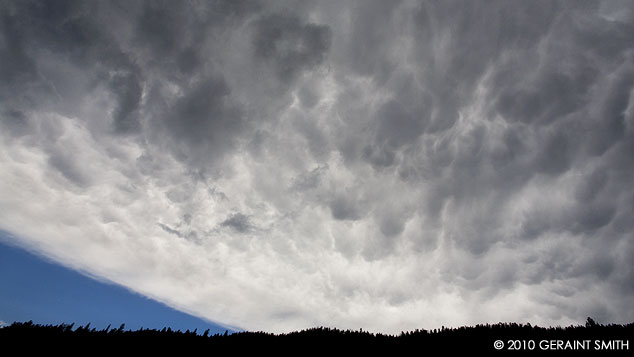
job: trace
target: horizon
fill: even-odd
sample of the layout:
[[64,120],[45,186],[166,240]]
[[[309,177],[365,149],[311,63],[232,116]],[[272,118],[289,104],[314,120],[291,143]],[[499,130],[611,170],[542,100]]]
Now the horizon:
[[[511,321],[542,326],[582,324],[589,316],[604,324],[634,322],[634,185],[634,4],[630,1],[364,1],[218,0],[160,2],[141,0],[104,2],[8,0],[0,1],[0,249],[21,269],[4,268],[6,304],[0,306],[0,321],[14,316],[87,316],[101,310],[137,321],[152,321],[153,314],[167,321],[283,333],[319,326],[388,333],[422,328]],[[37,296],[57,293],[66,304],[54,304]],[[37,255],[41,261],[2,245],[1,241]],[[92,289],[118,299],[90,299]],[[49,261],[54,264],[34,275],[29,273]],[[45,290],[57,281],[64,291]]]

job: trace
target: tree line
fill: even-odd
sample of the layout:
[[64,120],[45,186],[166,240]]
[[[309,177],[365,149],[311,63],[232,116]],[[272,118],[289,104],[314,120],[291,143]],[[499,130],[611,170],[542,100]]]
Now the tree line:
[[[28,322],[17,322],[0,329],[0,344],[4,346],[20,346],[22,351],[30,351],[64,349],[115,351],[125,351],[129,350],[184,353],[182,352],[207,351],[215,353],[226,353],[239,351],[258,352],[321,352],[348,351],[352,353],[392,353],[418,350],[425,353],[487,351],[493,353],[501,353],[495,346],[496,341],[502,341],[506,350],[514,340],[525,348],[531,347],[526,341],[532,341],[532,349],[538,349],[536,343],[540,341],[583,341],[587,340],[628,341],[634,337],[634,324],[599,324],[589,317],[584,325],[545,327],[514,323],[482,324],[452,328],[444,327],[429,330],[419,329],[391,335],[358,330],[344,330],[326,327],[319,327],[281,334],[246,331],[237,332],[211,333],[208,329],[202,333],[196,330],[174,330],[170,328],[126,330],[125,323],[116,328],[97,329],[87,325],[77,327],[73,324],[45,325]],[[566,351],[579,354],[579,351]]]

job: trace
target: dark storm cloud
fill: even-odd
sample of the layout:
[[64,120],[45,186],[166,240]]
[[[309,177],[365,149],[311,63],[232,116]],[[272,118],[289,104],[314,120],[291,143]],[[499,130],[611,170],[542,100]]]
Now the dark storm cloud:
[[594,199],[602,190],[606,185],[609,178],[609,174],[604,170],[597,169],[590,174],[586,175],[580,183],[575,189],[575,196],[580,203],[590,201]]
[[[3,2],[2,34],[4,39],[1,50],[5,74],[7,80],[2,87],[2,93],[11,98],[10,104],[31,109],[45,106],[60,99],[70,100],[69,95],[73,95],[65,85],[74,81],[88,79],[96,82],[102,79],[110,71],[120,71],[133,72],[137,70],[129,54],[122,51],[110,33],[101,24],[99,4],[73,1],[43,2],[31,1],[22,2]],[[135,108],[139,91],[133,87],[130,78],[124,79],[129,83],[123,83],[121,78],[115,79],[112,84],[115,95],[120,102],[115,113],[115,126],[118,131],[133,126],[132,112]],[[49,79],[60,75],[47,68],[57,58],[74,68],[73,77],[63,79],[65,83],[56,85]],[[73,108],[64,108],[64,111],[73,112]]]
[[215,75],[201,80],[190,88],[184,88],[185,92],[183,96],[177,99],[173,105],[168,108],[168,112],[162,117],[165,130],[173,141],[173,147],[177,155],[187,162],[197,165],[211,161],[213,157],[221,156],[225,151],[233,145],[233,139],[242,129],[245,123],[240,106],[232,102],[230,95],[230,90],[223,78]]
[[343,32],[339,35],[346,38],[345,43],[339,43],[339,46],[344,46],[345,57],[341,58],[346,70],[363,75],[371,75],[380,83],[387,79],[398,64],[389,58],[390,45],[394,39],[391,32],[395,30],[394,17],[395,10],[403,3],[399,1],[388,2],[382,1],[354,1],[350,3],[353,8],[348,17],[344,20],[351,29],[349,33]]
[[395,152],[404,146],[415,142],[423,133],[428,117],[430,106],[424,103],[409,105],[405,104],[393,99],[384,104],[377,110],[375,119],[376,123],[375,134],[373,138],[372,143],[365,147],[363,152],[364,158],[376,167],[384,167],[392,165],[395,159]]
[[273,14],[264,17],[257,22],[254,40],[255,54],[265,60],[270,62],[275,68],[281,80],[286,81],[293,80],[301,71],[313,68],[322,63],[325,59],[331,44],[332,33],[328,26],[310,23],[304,23],[294,15]]
[[559,131],[548,135],[543,141],[542,146],[534,161],[536,171],[542,173],[556,175],[560,174],[568,169],[570,164],[570,160],[569,153],[570,149],[567,137],[563,131]]
[[0,69],[0,78],[3,83],[8,83],[15,84],[20,81],[31,80],[35,75],[35,65],[25,52],[24,44],[17,20],[11,16],[9,11],[5,8],[3,12],[1,24],[2,24],[2,41],[0,44],[0,55],[3,61],[3,65]]
[[122,133],[137,131],[139,128],[139,107],[142,94],[142,90],[140,82],[135,74],[125,74],[123,75],[115,75],[111,81],[111,88],[118,101],[118,105],[113,115],[113,124],[116,131]]
[[[163,129],[173,144],[168,150],[196,165],[211,160],[203,160],[211,151],[220,156],[234,143],[231,138],[238,134],[243,126],[239,105],[230,98],[231,91],[222,76],[210,69],[206,59],[210,34],[223,31],[260,6],[254,1],[227,2],[175,3],[170,6],[157,2],[124,2],[111,5],[71,1],[49,2],[25,2],[3,2],[2,41],[0,49],[3,58],[2,75],[4,82],[0,95],[11,99],[12,106],[4,111],[17,112],[26,107],[41,106],[48,102],[67,101],[72,94],[73,86],[89,84],[83,91],[90,91],[104,83],[114,103],[111,113],[112,132],[116,134],[139,133],[142,127]],[[75,72],[72,77],[53,83],[49,78],[55,78],[59,74],[42,72],[41,67],[46,66],[46,56],[69,62]],[[165,89],[168,81],[182,88],[183,95],[176,99],[159,92]],[[310,44],[313,38],[310,26],[299,42]],[[142,98],[145,91],[150,91],[149,102],[153,107],[143,107]],[[315,62],[300,55],[298,67]],[[164,103],[161,110],[169,112],[157,114],[158,103]],[[123,35],[117,25],[132,32]],[[156,117],[146,124],[148,114]],[[52,99],[43,101],[44,95]]]
[[230,1],[218,0],[219,1],[180,2],[169,4],[159,1],[124,2],[120,5],[126,11],[134,12],[138,16],[134,20],[134,41],[136,45],[149,49],[154,56],[169,56],[161,58],[152,58],[152,64],[161,66],[176,64],[183,73],[193,76],[193,70],[201,65],[204,46],[208,40],[207,36],[217,30],[222,31],[243,20],[246,16],[261,9],[259,1],[249,0]]
[[4,2],[5,20],[9,30],[5,36],[15,45],[21,44],[25,46],[40,45],[52,50],[69,54],[73,60],[78,61],[87,60],[89,54],[99,51],[97,46],[104,43],[101,31],[90,16],[95,14],[95,6],[79,1],[70,1],[48,2],[29,1],[19,2]]
[[[349,33],[335,31],[332,59],[350,71],[341,71],[342,78],[353,71],[365,78],[387,99],[368,101],[365,108],[355,108],[354,103],[366,99],[344,78],[339,83],[350,90],[340,95],[337,110],[344,118],[345,133],[335,143],[351,167],[360,159],[367,162],[380,174],[396,171],[405,184],[428,186],[427,193],[417,209],[430,220],[450,219],[444,230],[445,237],[475,256],[485,257],[495,245],[516,236],[524,244],[558,235],[569,235],[588,238],[582,245],[594,246],[592,239],[621,242],[629,236],[614,231],[622,214],[632,214],[630,206],[620,203],[632,192],[627,183],[611,179],[614,171],[631,172],[632,161],[625,159],[632,133],[626,114],[632,111],[632,51],[631,21],[609,21],[598,16],[598,3],[568,3],[547,1],[540,4],[496,2],[484,7],[476,3],[450,2],[421,2],[411,16],[403,15],[393,3],[382,11],[374,11],[382,4],[368,3],[352,12]],[[561,271],[561,278],[584,276],[591,282],[597,278],[616,277],[624,268],[605,263],[611,254],[601,251],[586,264],[570,257],[570,269]],[[402,234],[404,224],[385,212],[377,212],[372,216],[384,237],[397,237]],[[339,197],[328,204],[334,219],[359,218],[351,201]],[[530,187],[550,187],[568,179],[571,192],[552,200]],[[401,54],[393,39],[405,39],[410,30],[412,51],[406,53],[406,65],[399,67]],[[517,204],[519,192],[531,201],[530,207],[517,215],[509,215],[507,210]],[[366,247],[374,247],[363,256],[373,257],[372,249],[390,249],[368,241]],[[585,165],[598,156],[602,166],[594,169]],[[547,279],[544,272],[532,277],[539,282]],[[505,281],[511,285],[518,275],[511,274]]]
[[151,47],[152,53],[161,56],[169,56],[181,46],[183,45],[183,41],[186,37],[186,30],[185,15],[188,5],[184,2],[177,2],[168,7],[161,2],[147,1],[143,3],[141,14],[138,19],[135,36],[139,45]]

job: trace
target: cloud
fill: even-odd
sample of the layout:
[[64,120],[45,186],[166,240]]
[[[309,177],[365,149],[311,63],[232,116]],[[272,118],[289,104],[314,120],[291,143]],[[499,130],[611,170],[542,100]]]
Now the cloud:
[[455,2],[359,2],[305,3],[293,7],[278,3],[224,1],[169,4],[139,1],[119,3],[66,2],[46,4],[22,1],[2,3],[0,91],[0,212],[0,228],[13,234],[18,242],[66,265],[115,282],[184,311],[234,327],[280,331],[322,325],[390,332],[423,327],[505,321],[557,324],[582,323],[588,315],[602,322],[628,322],[634,287],[632,225],[634,194],[630,181],[634,171],[634,59],[631,12],[627,3],[495,2],[486,7]]
[[261,18],[257,21],[253,43],[256,56],[270,62],[276,69],[281,80],[290,80],[296,77],[298,73],[304,70],[309,70],[323,62],[330,47],[332,34],[328,26],[311,23],[302,23],[299,17],[279,14],[271,14]]
[[137,78],[131,74],[125,75],[115,75],[111,82],[111,88],[118,100],[118,105],[113,115],[113,125],[116,131],[123,132],[135,131],[139,129],[138,113],[140,102],[142,95],[142,89]]
[[241,213],[235,213],[228,216],[225,220],[220,223],[220,226],[230,228],[234,230],[239,233],[245,233],[253,229],[252,225],[249,221],[249,216],[245,215]]

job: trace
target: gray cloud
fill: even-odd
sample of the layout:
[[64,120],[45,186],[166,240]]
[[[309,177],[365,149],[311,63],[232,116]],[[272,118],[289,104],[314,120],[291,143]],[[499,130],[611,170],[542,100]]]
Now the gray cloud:
[[[2,15],[2,29],[3,39],[0,53],[3,59],[3,65],[0,71],[0,76],[4,83],[18,84],[20,82],[26,80],[31,80],[35,75],[35,65],[25,52],[24,44],[17,24],[15,19],[11,17],[8,11]],[[7,95],[7,93],[2,94]]]
[[286,81],[294,79],[301,71],[311,69],[323,62],[326,56],[330,46],[332,34],[328,26],[311,23],[304,23],[297,17],[292,15],[272,14],[259,19],[256,25],[254,41],[255,55],[269,61],[275,68],[281,80]]
[[184,44],[183,39],[187,37],[186,28],[184,21],[184,17],[188,8],[187,4],[181,3],[168,7],[156,2],[146,1],[141,7],[141,13],[136,23],[136,43],[143,46],[148,46],[154,54],[166,56],[172,55],[176,51]]
[[176,99],[172,105],[168,105],[167,112],[163,114],[162,122],[159,127],[173,142],[171,148],[179,158],[187,162],[192,162],[195,166],[207,162],[212,162],[214,158],[219,157],[233,145],[234,137],[243,130],[244,120],[239,105],[232,103],[230,95],[230,90],[222,77],[211,76],[196,83],[190,88],[184,88],[183,96]]
[[294,180],[291,188],[296,190],[303,191],[310,190],[315,188],[319,185],[321,181],[323,176],[327,174],[328,169],[328,165],[327,165],[317,167],[308,172],[303,173],[297,176]]
[[183,234],[179,231],[170,227],[167,225],[160,223],[158,223],[159,227],[168,233],[173,234],[181,238],[183,238]]
[[49,158],[49,162],[51,166],[59,172],[66,178],[73,183],[78,185],[83,186],[88,184],[88,179],[82,171],[80,167],[81,163],[77,162],[70,153],[57,152],[53,152]]
[[634,12],[629,2],[495,1],[486,5],[453,1],[352,1],[285,3],[222,1],[165,3],[141,0],[109,3],[4,1],[0,6],[0,159],[3,169],[0,192],[0,228],[63,263],[119,283],[181,309],[237,327],[281,331],[317,324],[397,332],[403,329],[503,320],[562,325],[594,317],[601,322],[630,322],[630,302],[634,293],[633,257],[634,171]]
[[28,119],[26,115],[22,111],[16,110],[8,110],[1,116],[3,126],[6,130],[10,131],[14,136],[20,136],[26,134],[28,131]]
[[[188,241],[194,242],[199,244],[200,242],[197,232],[193,230],[188,231],[174,228],[162,223],[158,223],[158,226],[165,232],[180,238],[190,240]],[[189,225],[189,223],[186,216],[184,219],[185,224]]]
[[115,75],[111,81],[111,88],[118,100],[118,105],[113,116],[115,131],[124,133],[139,130],[138,112],[142,94],[142,89],[138,79],[132,74],[126,75]]
[[239,233],[246,233],[250,231],[254,228],[250,222],[249,216],[245,215],[241,213],[235,213],[230,215],[223,221],[220,224],[221,227],[227,227],[232,229]]
[[362,216],[359,206],[354,197],[343,195],[339,195],[330,202],[330,207],[331,213],[333,218],[337,220],[359,220]]

